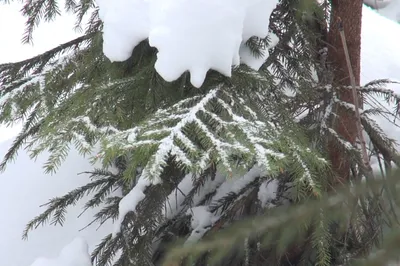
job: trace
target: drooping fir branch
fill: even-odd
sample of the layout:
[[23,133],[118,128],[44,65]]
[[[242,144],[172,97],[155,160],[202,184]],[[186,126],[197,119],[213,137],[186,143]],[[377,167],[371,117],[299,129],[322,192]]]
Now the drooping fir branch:
[[88,34],[67,42],[56,47],[44,53],[34,57],[19,62],[2,64],[0,66],[1,83],[6,84],[10,82],[11,80],[14,81],[19,77],[25,77],[29,74],[36,74],[41,73],[46,65],[53,59],[62,54],[67,53],[71,51],[75,51],[81,47],[81,45],[93,37],[93,34]]
[[[305,99],[310,99],[314,104],[307,106],[301,107],[305,113],[299,121],[300,124],[307,127],[312,137],[319,141],[326,136],[337,144],[343,152],[347,153],[352,158],[361,158],[361,153],[352,145],[340,137],[331,125],[334,118],[337,117],[337,113],[340,109],[344,109],[350,114],[355,116],[356,107],[352,104],[340,100],[337,96],[337,90],[351,90],[351,87],[332,88],[328,86],[314,88],[314,96],[299,95],[292,99],[297,102],[297,97],[311,97]],[[377,106],[372,108],[364,110],[360,110],[363,125],[369,138],[374,141],[379,141],[379,146],[381,151],[386,153],[387,157],[396,158],[396,143],[392,140],[388,139],[385,134],[371,117],[371,115],[376,115],[384,117],[390,121],[390,117],[393,118],[391,122],[395,121],[397,115],[396,111],[383,110],[381,106]],[[358,93],[362,93],[365,104],[373,105],[369,99],[375,99],[376,96],[383,98],[390,104],[398,101],[399,97],[392,91],[382,87],[391,82],[386,80],[378,80],[361,87],[356,87]]]
[[[37,1],[25,1],[22,8],[21,13],[27,18],[26,22],[26,26],[23,38],[23,43],[33,43],[33,32],[36,27],[44,20],[46,22],[53,21],[56,17],[61,15],[62,11],[59,1],[47,0],[39,0]],[[82,21],[83,17],[91,11],[91,9],[95,7],[94,1],[90,0],[80,0],[78,4],[75,0],[65,0],[64,10],[69,13],[74,13],[77,17],[76,28],[80,28]],[[7,0],[6,3],[12,2]]]
[[[86,211],[87,209],[96,207],[103,203],[108,196],[115,190],[122,187],[120,178],[111,172],[100,169],[90,172],[92,181],[81,187],[75,189],[63,196],[52,199],[41,207],[46,207],[46,211],[36,217],[28,223],[24,231],[23,236],[25,240],[28,236],[28,234],[31,230],[36,228],[49,222],[53,225],[63,225],[65,221],[66,210],[68,206],[73,206],[85,196],[93,194],[91,199],[86,203],[83,211]],[[107,208],[102,209],[98,215],[101,215]]]

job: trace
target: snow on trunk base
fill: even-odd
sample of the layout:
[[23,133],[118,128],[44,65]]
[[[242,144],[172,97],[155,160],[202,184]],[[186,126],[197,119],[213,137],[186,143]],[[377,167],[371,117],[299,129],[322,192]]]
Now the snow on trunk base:
[[71,243],[64,247],[58,257],[54,259],[43,258],[39,258],[35,260],[35,262],[30,266],[92,266],[92,265],[88,249],[88,245],[84,239],[80,238],[75,238]]
[[[148,38],[150,45],[157,48],[158,52],[155,67],[158,73],[167,81],[173,81],[177,79],[186,71],[190,71],[191,83],[198,88],[203,84],[207,71],[212,69],[230,77],[232,66],[240,64],[241,52],[244,52],[243,63],[249,63],[248,51],[239,48],[252,36],[263,38],[268,35],[269,17],[279,1],[275,0],[117,0],[111,1],[99,0],[99,16],[104,23],[103,34],[103,53],[112,61],[126,61],[131,55],[132,51],[138,43]],[[248,65],[258,70],[262,63]]]

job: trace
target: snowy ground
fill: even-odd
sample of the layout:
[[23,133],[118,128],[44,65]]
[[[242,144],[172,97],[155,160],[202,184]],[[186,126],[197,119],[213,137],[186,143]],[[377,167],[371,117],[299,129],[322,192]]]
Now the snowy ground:
[[[87,240],[91,247],[100,241],[110,230],[109,224],[96,231],[96,225],[86,230],[79,232],[79,230],[89,223],[94,215],[94,211],[89,211],[78,220],[77,217],[81,211],[82,204],[70,209],[67,216],[67,222],[63,228],[51,226],[40,227],[30,234],[28,241],[21,241],[22,231],[28,221],[44,210],[39,206],[53,197],[62,195],[78,186],[86,184],[88,176],[76,174],[80,172],[91,170],[92,166],[85,160],[79,156],[77,152],[73,151],[55,176],[45,175],[41,167],[46,159],[46,155],[41,156],[36,162],[30,160],[27,154],[21,150],[16,164],[11,164],[5,173],[0,175],[3,190],[0,194],[0,230],[1,234],[0,251],[1,265],[14,266],[29,266],[35,258],[41,255],[52,257],[56,256],[60,250],[77,236],[80,236]],[[2,157],[11,144],[11,139],[0,144],[0,156]]]
[[[107,226],[96,232],[96,227],[80,232],[78,231],[91,221],[92,212],[87,213],[82,219],[77,220],[82,205],[71,209],[67,217],[69,221],[63,228],[50,226],[38,229],[31,234],[28,241],[21,240],[22,232],[27,222],[44,210],[39,206],[55,196],[59,196],[80,185],[85,184],[88,179],[84,176],[77,176],[77,172],[88,171],[93,167],[75,152],[71,154],[56,176],[50,176],[43,174],[41,166],[47,155],[42,156],[36,163],[31,161],[25,152],[21,151],[15,164],[11,164],[5,173],[0,173],[0,179],[3,188],[0,194],[0,266],[28,266],[39,256],[57,257],[62,248],[78,236],[85,238],[92,248],[108,231]],[[7,41],[0,41],[0,63],[23,60],[41,53],[59,44],[70,40],[79,35],[71,30],[75,22],[73,16],[63,16],[53,22],[41,24],[34,34],[34,46],[28,45],[22,45],[20,41],[24,31],[24,18],[18,14],[22,4],[18,2],[10,5],[0,4],[0,36],[7,36]],[[0,125],[0,157],[2,158],[10,146],[14,135],[19,131],[19,125],[9,129]],[[87,266],[83,263],[74,265]]]
[[[400,51],[397,45],[400,41],[400,24],[385,18],[369,8],[365,7],[363,11],[362,40],[361,63],[361,83],[364,84],[376,79],[388,78],[394,81],[400,81]],[[390,137],[395,139],[400,143],[400,128],[396,126],[390,121],[381,117],[375,117],[381,127]],[[377,103],[388,110],[393,112],[394,108],[394,104],[390,105],[381,100]],[[400,84],[391,84],[388,87],[400,95]],[[376,165],[371,166],[376,167]]]
[[[64,193],[75,187],[85,183],[87,179],[83,175],[77,177],[76,173],[90,169],[90,165],[73,151],[56,176],[47,176],[43,174],[41,166],[46,155],[45,154],[36,162],[30,161],[26,153],[21,151],[19,157],[15,163],[10,165],[7,171],[1,175],[3,191],[0,195],[0,233],[1,237],[0,246],[1,265],[14,266],[29,266],[36,257],[43,256],[56,258],[63,247],[72,241],[76,236],[80,236],[88,241],[90,251],[105,234],[113,229],[109,224],[96,232],[94,227],[79,233],[79,230],[89,221],[93,212],[89,212],[78,220],[76,218],[80,211],[81,204],[69,210],[68,221],[64,228],[45,227],[33,232],[27,242],[22,241],[20,236],[26,222],[40,212],[39,205],[46,202],[50,198]],[[362,40],[362,84],[378,78],[390,78],[400,80],[400,50],[395,48],[400,42],[400,25],[381,16],[368,8],[364,8]],[[389,135],[400,140],[400,129],[393,126],[390,122],[380,119],[378,122]],[[0,156],[3,156],[10,145],[11,140],[4,141],[4,132],[1,127],[0,148]],[[0,61],[19,60],[32,55],[32,50],[30,55],[24,54],[25,48],[21,48],[21,54],[16,54],[11,58],[4,59],[6,55],[0,54]],[[5,25],[4,18],[11,13],[8,9],[0,5],[0,25]],[[50,43],[48,37],[43,37],[43,50],[55,45]],[[78,240],[74,242],[78,247],[79,252],[83,250],[85,244]],[[43,36],[53,36],[51,28],[43,32]],[[17,46],[11,45],[5,47],[1,46],[0,52]],[[48,265],[57,265],[57,260],[47,261]],[[400,93],[400,87],[391,87]],[[71,37],[63,33],[67,41]],[[20,34],[13,37],[18,41]],[[78,265],[86,266],[85,261]],[[5,30],[5,34],[14,32]],[[38,263],[34,266],[43,266]],[[0,32],[3,34],[3,27]]]

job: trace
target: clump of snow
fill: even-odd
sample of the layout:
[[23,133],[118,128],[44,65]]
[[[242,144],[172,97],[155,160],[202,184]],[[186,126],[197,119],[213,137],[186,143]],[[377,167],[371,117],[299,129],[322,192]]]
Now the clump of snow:
[[144,176],[141,176],[138,181],[137,183],[130,192],[121,199],[119,203],[119,211],[118,220],[117,220],[115,225],[115,229],[113,233],[114,237],[118,232],[119,234],[121,227],[121,225],[126,215],[127,214],[132,211],[133,212],[135,211],[138,204],[145,198],[145,194],[144,193],[145,189],[151,185],[153,183],[148,179],[142,177]]
[[191,221],[191,225],[192,231],[191,235],[187,238],[186,243],[187,244],[195,242],[199,240],[208,230],[212,225],[212,224],[216,222],[218,218],[213,214],[209,211],[207,206],[199,206],[189,209],[188,208],[187,214],[192,216]]
[[278,180],[274,179],[270,179],[263,182],[259,188],[258,194],[258,198],[263,208],[267,206],[272,206],[274,205],[270,202],[276,198],[277,194],[276,195],[278,188],[279,184]]
[[132,53],[132,48],[138,45],[142,41],[148,37],[150,23],[149,16],[149,5],[148,1],[140,0],[116,0],[112,1],[106,0],[97,0],[99,7],[99,17],[104,22],[103,31],[103,53],[112,61],[123,61],[129,58]]
[[[163,209],[163,213],[166,219],[170,219],[174,218],[184,207],[182,204],[184,200],[186,195],[193,189],[193,185],[192,174],[187,174],[182,180],[179,184],[177,188],[172,191],[168,197],[165,204],[165,209]],[[222,183],[226,180],[226,176],[223,174],[218,172],[216,175],[214,180],[208,179],[199,190],[193,197],[193,201],[192,203],[195,207],[201,200],[203,200],[205,196],[213,191]]]
[[[263,37],[267,36],[269,27],[268,28],[271,13],[275,8],[279,1],[275,0],[245,0],[240,2],[246,2],[245,18],[243,24],[242,36],[244,41],[246,41],[253,36]],[[226,4],[233,1],[228,0],[223,2]]]
[[157,23],[152,24],[152,28],[149,35],[149,39],[150,45],[158,48],[157,60],[155,64],[155,68],[166,81],[173,81],[177,79],[188,69],[191,74],[191,83],[197,87],[201,86],[209,69],[213,69],[218,71],[227,76],[231,76],[231,65],[239,63],[239,49],[242,39],[241,35],[245,13],[242,8],[237,8],[238,5],[243,6],[242,1],[235,0],[231,1],[206,1],[197,0],[187,1],[168,1],[162,0],[158,1],[154,0],[153,3],[155,8],[162,2],[169,2],[163,10],[164,16],[160,17],[157,16]]
[[30,266],[92,266],[88,245],[84,239],[80,238],[75,238],[73,241],[63,248],[58,257],[53,259],[44,258],[40,258],[36,259],[34,263]]
[[[239,49],[252,36],[263,38],[267,36],[270,15],[279,1],[275,0],[207,0],[117,0],[111,1],[99,0],[99,15],[104,23],[103,34],[103,53],[112,61],[125,61],[130,57],[133,49],[139,42],[148,38],[150,45],[158,49],[157,60],[155,66],[158,73],[167,81],[173,81],[180,77],[185,71],[189,71],[191,75],[191,83],[198,88],[203,84],[207,71],[213,69],[227,76],[231,75],[232,66],[240,63],[240,51],[244,52],[244,64],[249,62],[248,55],[245,49]],[[261,64],[251,64],[253,68]]]
[[253,166],[248,172],[243,175],[237,175],[227,180],[218,188],[216,193],[212,200],[215,202],[219,200],[225,196],[229,193],[233,192],[234,193],[239,193],[240,190],[252,182],[258,177],[260,177],[264,175],[265,174],[263,169],[262,169],[258,166]]
[[[208,208],[212,205],[198,206],[191,208],[187,210],[187,214],[192,216],[191,221],[191,225],[192,231],[190,235],[186,240],[186,244],[189,244],[198,241],[211,227],[220,217],[221,213],[217,212],[211,213]],[[224,197],[230,193],[237,193],[243,188],[253,181],[258,177],[262,176],[264,172],[260,167],[255,166],[243,175],[238,174],[231,178],[218,181],[218,183],[223,182],[218,188],[216,192],[211,201],[212,202],[217,202]]]

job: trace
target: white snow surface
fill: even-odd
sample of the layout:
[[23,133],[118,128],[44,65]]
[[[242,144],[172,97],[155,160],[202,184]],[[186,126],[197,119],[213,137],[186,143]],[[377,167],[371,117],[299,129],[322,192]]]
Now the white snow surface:
[[[378,5],[377,12],[382,15],[396,22],[400,23],[400,0],[389,0],[391,1],[385,0],[369,0],[369,2],[376,1]],[[380,3],[384,3],[382,4],[380,6]]]
[[73,241],[64,247],[57,258],[50,259],[48,258],[40,258],[36,259],[34,263],[30,266],[92,266],[87,242],[81,238],[75,238]]
[[148,37],[150,25],[149,14],[149,5],[148,1],[140,0],[119,0],[115,1],[103,0],[97,0],[99,7],[99,16],[101,20],[105,22],[103,28],[103,48],[104,54],[108,56],[111,61],[123,61],[130,57],[132,52],[132,48]]
[[[104,23],[103,36],[103,53],[112,61],[125,61],[130,57],[134,48],[142,41],[148,38],[151,46],[156,47],[158,51],[155,69],[166,81],[173,81],[177,79],[186,71],[190,71],[191,83],[196,87],[200,87],[203,83],[208,70],[212,69],[230,77],[232,66],[239,65],[242,51],[244,60],[242,62],[247,64],[249,61],[246,49],[239,49],[252,36],[263,38],[268,35],[269,17],[279,0],[115,0],[111,1],[99,0],[99,15]],[[261,64],[250,64],[248,66],[258,69]]]
[[393,0],[363,0],[364,3],[374,8],[379,10],[384,8],[391,4],[392,4]]
[[[61,249],[77,237],[81,237],[87,241],[91,252],[104,236],[112,231],[112,223],[108,222],[97,230],[98,225],[94,224],[83,231],[79,231],[93,220],[93,216],[99,209],[89,210],[77,219],[83,208],[85,203],[89,198],[85,197],[74,206],[67,209],[66,221],[63,227],[50,225],[40,226],[28,235],[28,240],[22,240],[21,236],[26,224],[33,218],[44,211],[46,207],[38,207],[54,197],[61,196],[73,189],[90,181],[87,175],[76,175],[80,172],[93,170],[93,166],[84,158],[80,156],[76,150],[72,149],[66,160],[55,175],[45,175],[42,167],[49,154],[43,154],[35,161],[31,160],[25,151],[20,151],[15,162],[9,164],[5,172],[0,174],[3,187],[0,197],[0,232],[1,236],[0,247],[0,257],[1,265],[14,266],[27,266],[32,264],[35,259],[40,256],[52,258],[57,257]],[[0,143],[0,157],[2,158],[10,147],[13,140],[12,138]],[[74,264],[80,266],[87,265]]]

